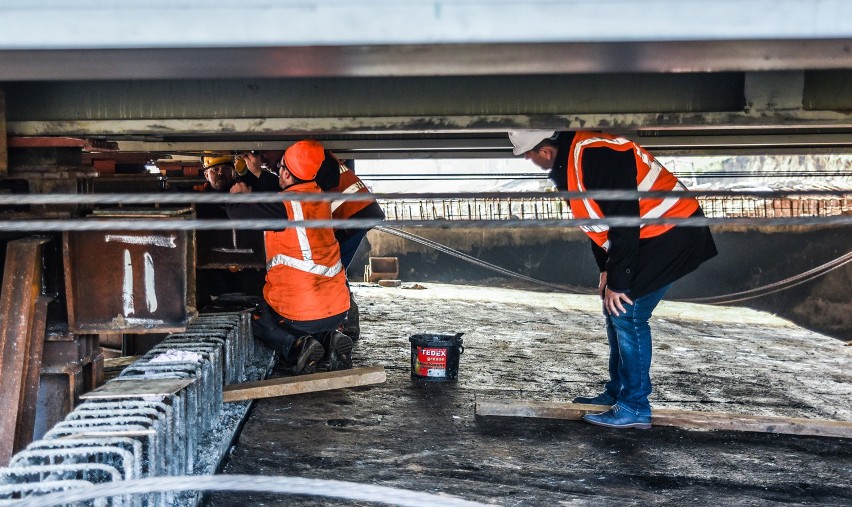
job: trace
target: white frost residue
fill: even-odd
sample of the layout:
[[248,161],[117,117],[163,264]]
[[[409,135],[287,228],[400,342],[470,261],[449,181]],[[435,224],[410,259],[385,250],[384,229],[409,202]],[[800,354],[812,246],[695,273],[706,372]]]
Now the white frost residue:
[[151,363],[178,362],[196,362],[200,361],[202,357],[200,353],[196,352],[173,349],[167,349],[165,352],[156,356],[149,361]]
[[175,240],[175,236],[142,236],[120,235],[105,235],[105,242],[118,242],[139,245],[150,245],[171,248],[176,248]]

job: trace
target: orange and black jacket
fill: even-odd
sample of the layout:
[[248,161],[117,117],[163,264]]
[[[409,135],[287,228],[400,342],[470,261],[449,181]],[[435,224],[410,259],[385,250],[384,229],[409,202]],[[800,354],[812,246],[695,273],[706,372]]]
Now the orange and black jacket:
[[[330,151],[326,150],[323,163],[319,170],[315,181],[324,192],[335,193],[360,193],[371,197],[363,201],[336,201],[331,203],[334,219],[361,218],[384,219],[385,216],[381,208],[371,195],[366,187],[350,168],[340,162]],[[341,244],[361,229],[347,229],[335,229],[335,235]]]
[[[339,245],[334,236],[333,230],[329,228],[288,227],[288,221],[282,221],[282,229],[264,232],[267,267],[266,283],[263,290],[264,299],[280,315],[293,321],[310,321],[324,319],[348,311],[350,298],[346,280],[345,270],[341,263]],[[228,213],[231,218],[248,218],[293,217],[294,221],[331,219],[331,208],[329,202],[299,201],[287,201],[287,195],[294,193],[321,193],[319,187],[312,181],[290,186],[279,194],[283,201],[268,203],[228,203]]]
[[[614,291],[627,293],[633,298],[642,296],[671,283],[697,268],[700,264],[716,255],[717,251],[708,227],[680,226],[650,229],[643,234],[639,227],[609,227],[605,238],[588,231],[594,256],[600,270],[607,272],[607,286]],[[557,138],[558,151],[555,163],[549,176],[559,190],[567,191],[577,184],[569,179],[580,174],[580,188],[587,190],[637,190],[640,172],[637,162],[638,152],[648,154],[634,143],[618,138],[628,144],[627,149],[605,143],[591,144],[583,150],[574,150],[580,143],[590,138],[589,133],[563,132]],[[627,216],[638,217],[648,213],[638,199],[619,201],[593,200],[594,209],[603,217]],[[682,209],[687,211],[688,216],[704,216],[700,207],[685,203]],[[572,209],[585,203],[573,202]],[[601,135],[605,139],[617,139],[612,136]],[[579,165],[580,171],[568,172]]]

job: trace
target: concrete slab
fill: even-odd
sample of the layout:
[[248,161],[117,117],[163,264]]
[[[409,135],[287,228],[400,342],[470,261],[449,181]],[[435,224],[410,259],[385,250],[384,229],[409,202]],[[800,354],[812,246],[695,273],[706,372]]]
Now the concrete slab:
[[[361,311],[362,338],[353,353],[356,366],[384,366],[389,380],[383,385],[258,401],[224,469],[229,474],[288,475],[359,482],[453,495],[475,501],[505,505],[697,504],[772,505],[783,501],[843,505],[852,504],[852,441],[842,439],[656,427],[649,431],[604,429],[573,421],[474,417],[476,397],[569,402],[574,395],[596,393],[606,378],[607,349],[598,302],[594,297],[465,286],[405,283],[401,288],[354,286]],[[798,327],[782,319],[759,311],[663,302],[652,324],[655,343],[652,404],[658,408],[698,410],[852,421],[852,348],[843,342]],[[410,335],[424,333],[451,334],[465,332],[457,383],[426,383],[410,380]],[[277,504],[285,499],[268,495],[216,494],[207,499],[206,505]],[[287,497],[291,505],[333,505],[326,500]]]

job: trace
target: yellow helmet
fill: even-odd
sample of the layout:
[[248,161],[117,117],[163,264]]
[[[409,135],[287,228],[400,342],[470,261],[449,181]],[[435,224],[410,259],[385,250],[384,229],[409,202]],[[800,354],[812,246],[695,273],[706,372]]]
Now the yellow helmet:
[[202,165],[203,169],[207,169],[213,166],[231,163],[232,165],[234,161],[234,157],[230,155],[212,155],[202,156]]

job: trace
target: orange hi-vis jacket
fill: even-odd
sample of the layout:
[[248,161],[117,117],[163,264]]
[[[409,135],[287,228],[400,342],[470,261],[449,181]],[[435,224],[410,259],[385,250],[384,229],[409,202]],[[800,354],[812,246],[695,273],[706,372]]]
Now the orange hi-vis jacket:
[[[356,193],[370,193],[366,186],[355,173],[335,158],[339,168],[340,174],[338,186],[334,188],[325,190],[329,193],[341,193],[345,194]],[[331,203],[332,215],[334,219],[345,219],[351,217],[371,204],[376,201],[371,199],[366,201],[350,201],[336,200]],[[333,156],[328,151],[326,156]]]
[[[582,165],[583,151],[588,148],[599,148],[604,147],[618,151],[633,151],[636,160],[637,178],[637,191],[681,191],[686,190],[679,180],[643,148],[630,140],[602,133],[580,131],[575,134],[568,157],[567,170],[567,187],[569,192],[586,191],[583,181],[583,170]],[[639,213],[641,218],[689,218],[699,207],[697,199],[672,196],[664,198],[639,198]],[[598,204],[593,199],[570,199],[570,206],[574,217],[582,219],[593,218],[603,218],[603,214]],[[609,247],[608,235],[609,227],[605,225],[598,226],[582,226],[581,228],[594,242],[605,250]],[[658,236],[673,228],[673,224],[640,225],[640,240]]]
[[[293,321],[306,321],[317,320],[341,314],[349,310],[350,300],[349,290],[346,284],[346,275],[340,259],[340,250],[332,229],[322,228],[289,227],[278,231],[265,231],[267,267],[266,283],[263,291],[265,300],[280,315]],[[332,218],[329,202],[283,201],[289,219],[296,221]],[[313,181],[290,186],[285,192],[320,193],[321,189]]]

